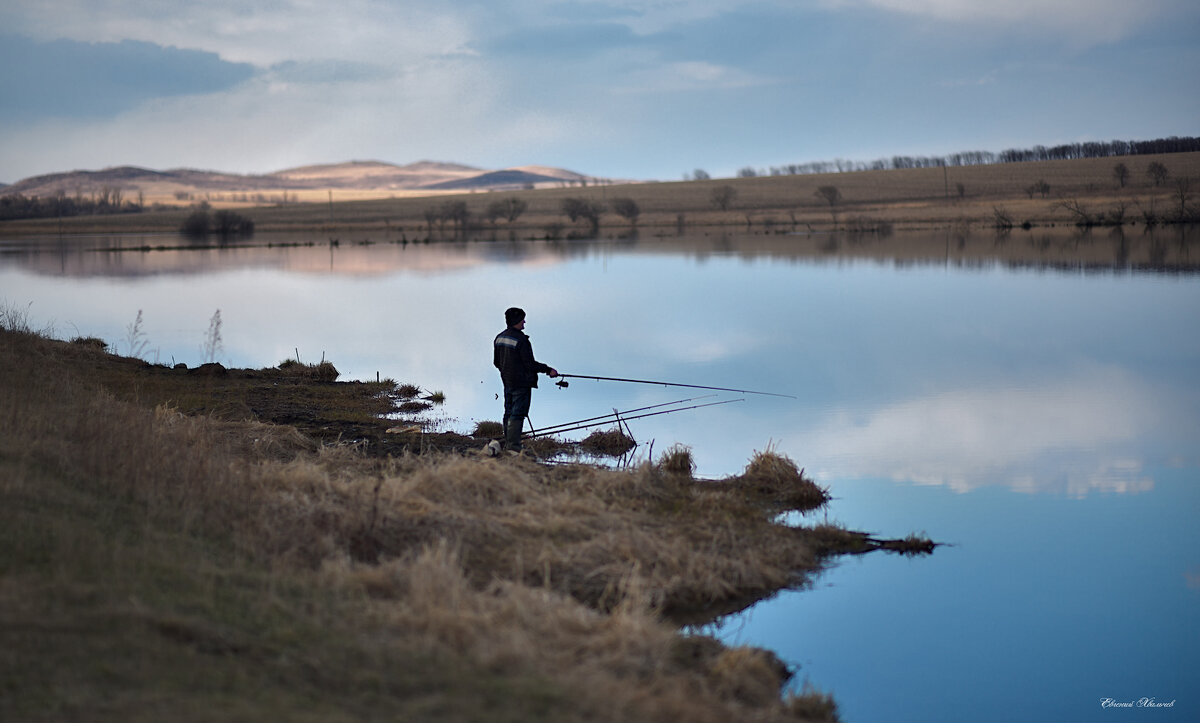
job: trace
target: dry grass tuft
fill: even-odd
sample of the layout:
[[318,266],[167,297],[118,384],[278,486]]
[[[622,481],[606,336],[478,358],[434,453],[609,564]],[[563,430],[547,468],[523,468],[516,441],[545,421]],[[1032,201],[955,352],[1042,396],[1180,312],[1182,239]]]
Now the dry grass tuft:
[[104,340],[94,337],[77,337],[72,339],[70,343],[83,347],[92,349],[103,352],[108,352],[108,345]]
[[395,394],[402,399],[411,399],[417,396],[421,393],[421,388],[415,385],[406,383],[396,387]]
[[824,506],[830,499],[828,492],[803,476],[803,472],[791,459],[768,450],[756,452],[740,478],[735,478],[739,486],[750,490],[767,501],[789,510],[810,511]]
[[402,402],[396,406],[396,411],[407,414],[415,414],[430,410],[433,405],[427,402],[410,400]]
[[476,423],[475,427],[470,436],[477,438],[500,438],[504,436],[503,425],[499,422],[483,420]]
[[636,442],[620,429],[612,429],[608,430],[595,430],[580,442],[580,448],[589,454],[617,457],[625,454],[636,447]]
[[878,541],[878,548],[909,556],[932,554],[937,544],[923,535],[918,535],[914,533],[900,539]]
[[711,667],[710,674],[718,690],[739,700],[755,705],[763,705],[766,701],[778,699],[782,684],[792,676],[784,664],[774,655],[761,649],[745,647],[725,649],[718,654]]
[[658,464],[661,469],[670,474],[682,475],[691,478],[694,473],[696,465],[690,449],[684,445],[676,444],[671,447],[660,456]]
[[788,712],[798,720],[807,721],[811,723],[837,723],[840,719],[837,712],[837,705],[832,696],[819,692],[806,683],[800,694],[789,695],[786,702]]
[[279,364],[278,368],[288,376],[324,382],[333,382],[338,378],[339,373],[335,366],[329,361],[323,361],[316,364],[308,364],[289,359]]

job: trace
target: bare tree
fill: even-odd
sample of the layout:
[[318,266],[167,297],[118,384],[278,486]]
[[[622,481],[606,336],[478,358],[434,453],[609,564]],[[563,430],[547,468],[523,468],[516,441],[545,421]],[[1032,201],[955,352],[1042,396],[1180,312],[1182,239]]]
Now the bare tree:
[[702,169],[697,168],[692,175],[693,180],[699,181],[703,181],[710,180],[711,176],[707,172]]
[[631,197],[614,198],[611,203],[613,211],[620,216],[630,221],[631,225],[636,225],[640,213],[640,209],[637,203]]
[[434,206],[425,207],[423,214],[427,224],[429,233],[432,235],[434,224],[443,222],[442,213],[438,207]]
[[1033,194],[1039,194],[1044,198],[1046,198],[1050,190],[1049,184],[1042,179],[1039,180],[1024,189],[1030,198],[1033,198]]
[[461,200],[453,201],[448,200],[442,203],[440,209],[442,219],[452,221],[458,234],[465,234],[469,220],[470,214],[466,202]]
[[1191,183],[1190,179],[1184,178],[1176,179],[1174,191],[1172,195],[1179,205],[1179,221],[1183,222],[1188,220],[1188,203],[1191,198]]
[[998,230],[1006,231],[1010,229],[1014,226],[1014,222],[1011,213],[1002,207],[993,207],[994,221],[993,225]]
[[1166,182],[1169,175],[1168,169],[1160,162],[1155,161],[1148,164],[1146,173],[1154,183],[1154,185],[1159,186]]
[[510,223],[514,222],[527,210],[528,204],[525,200],[514,198],[510,198],[504,201],[506,211],[505,216],[506,220]]
[[494,227],[498,219],[504,216],[504,201],[494,201],[489,203],[485,210],[484,216],[489,223]]
[[722,211],[727,211],[731,205],[737,194],[736,189],[728,185],[723,185],[712,189],[711,200],[713,205]]
[[1124,188],[1128,180],[1130,173],[1128,167],[1123,163],[1117,163],[1113,169],[1113,175],[1117,183],[1119,188]]
[[822,199],[828,204],[835,227],[837,223],[837,216],[836,207],[842,198],[840,191],[836,186],[826,185],[818,188],[814,193],[815,196]]
[[814,195],[824,200],[831,207],[837,204],[842,199],[840,191],[836,186],[827,185],[819,187],[815,192]]
[[527,202],[517,198],[509,198],[502,200],[494,201],[488,205],[485,214],[489,222],[494,225],[499,218],[504,218],[511,224],[524,213],[527,208]]
[[1076,225],[1082,227],[1090,227],[1096,225],[1096,218],[1080,203],[1075,199],[1070,199],[1062,202],[1058,205],[1071,213],[1074,218]]
[[604,210],[603,205],[581,198],[573,197],[562,200],[562,211],[568,218],[573,223],[580,219],[588,221],[594,232],[599,226],[599,219]]

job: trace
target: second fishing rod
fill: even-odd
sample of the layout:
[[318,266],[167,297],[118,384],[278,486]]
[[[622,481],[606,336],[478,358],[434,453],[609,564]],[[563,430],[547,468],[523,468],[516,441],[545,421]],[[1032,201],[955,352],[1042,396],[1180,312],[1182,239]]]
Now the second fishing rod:
[[712,394],[640,407],[622,411],[615,410],[608,413],[588,418],[562,423],[541,428],[532,429],[524,434],[538,436],[556,433],[564,427],[579,428],[575,426],[600,420],[595,426],[613,421],[621,421],[625,416],[639,412],[666,407],[680,405],[699,400],[712,398],[718,395]]
[[[614,421],[621,422],[684,411],[745,401],[743,399],[732,399],[652,412],[623,416],[628,412],[618,412],[590,419],[601,419],[605,421],[580,420],[579,422],[570,422],[524,433],[523,438],[533,438],[583,429],[610,423]],[[642,409],[649,409],[655,407],[646,407]],[[657,407],[666,405],[653,405]]]

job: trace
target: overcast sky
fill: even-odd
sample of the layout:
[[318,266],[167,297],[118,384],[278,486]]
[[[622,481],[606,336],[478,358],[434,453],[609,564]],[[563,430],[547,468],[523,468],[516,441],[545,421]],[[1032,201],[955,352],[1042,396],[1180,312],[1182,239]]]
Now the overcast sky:
[[542,0],[0,0],[0,183],[46,173],[130,164],[158,169],[185,167],[238,172],[269,172],[299,165],[357,160],[454,162],[490,169],[538,163],[609,178],[677,180],[698,167],[719,178],[739,169],[844,158],[852,160],[1026,147],[1080,141],[1200,135],[1200,3],[1191,0]]

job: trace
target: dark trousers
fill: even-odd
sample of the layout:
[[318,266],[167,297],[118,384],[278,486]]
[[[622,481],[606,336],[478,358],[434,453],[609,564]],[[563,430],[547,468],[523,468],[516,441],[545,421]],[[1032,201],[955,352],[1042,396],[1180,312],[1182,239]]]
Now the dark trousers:
[[504,410],[503,425],[505,433],[505,445],[506,449],[521,450],[521,435],[526,417],[530,408],[532,389],[528,387],[514,387],[504,386]]

